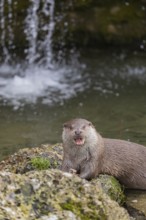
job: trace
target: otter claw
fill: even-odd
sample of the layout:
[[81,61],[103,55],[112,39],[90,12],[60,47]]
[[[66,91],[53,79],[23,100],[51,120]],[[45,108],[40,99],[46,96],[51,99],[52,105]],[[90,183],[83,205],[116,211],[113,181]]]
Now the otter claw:
[[71,168],[69,171],[69,173],[74,174],[78,173],[77,172],[76,170]]

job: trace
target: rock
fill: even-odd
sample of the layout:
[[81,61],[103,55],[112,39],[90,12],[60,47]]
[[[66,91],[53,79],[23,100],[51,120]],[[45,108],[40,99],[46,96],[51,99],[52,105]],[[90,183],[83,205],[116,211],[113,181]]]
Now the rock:
[[[120,205],[124,204],[126,198],[123,191],[124,189],[120,184],[113,176],[105,175],[100,175],[99,178],[96,179],[100,182],[104,192],[108,195],[109,195],[111,199],[117,201]],[[97,180],[93,180],[91,181],[95,181]]]
[[36,168],[33,163],[34,159],[41,158],[45,160],[47,159],[49,161],[50,165],[51,166],[47,168],[60,168],[62,161],[62,155],[63,153],[62,146],[61,144],[58,144],[54,145],[42,145],[41,147],[33,148],[25,148],[20,150],[16,153],[10,156],[4,160],[0,162],[0,170],[16,173],[20,173],[22,174],[32,170],[36,169]]
[[28,172],[22,175],[20,174],[16,174],[4,171],[0,173],[0,220],[7,219],[11,220],[22,219],[22,220],[27,219],[31,220],[36,219],[48,220],[67,219],[81,220],[94,219],[107,219],[111,220],[115,219],[122,220],[126,220],[130,219],[128,213],[122,208],[116,202],[111,200],[103,191],[100,185],[80,179],[77,175],[62,172],[58,170],[52,170],[34,171]]
[[[62,149],[62,144],[57,144],[55,145],[42,145],[41,147],[33,148],[25,148],[20,150],[16,153],[10,156],[6,159],[0,162],[0,170],[10,172],[23,174],[30,171],[35,170],[51,169],[56,169],[54,168],[60,169],[62,161],[63,150]],[[116,201],[120,204],[121,204],[125,201],[125,197],[123,193],[123,189],[122,189],[120,184],[119,183],[114,177],[106,175],[101,175],[97,178],[92,180],[92,184],[101,184],[102,187],[105,193],[109,195],[111,199],[115,200]],[[46,163],[48,161],[49,166],[47,168]]]
[[[146,33],[146,3],[144,0],[136,1],[123,1],[115,0],[117,1],[85,0],[68,0],[70,1],[63,0],[61,1],[55,1],[55,6],[53,14],[53,20],[55,24],[52,42],[52,48],[56,51],[62,51],[63,49],[83,47],[91,48],[105,48],[114,46],[119,49],[122,48],[132,48],[133,50],[138,49],[145,51],[146,49],[146,43],[145,39]],[[28,48],[28,38],[32,36],[28,34],[31,29],[27,18],[32,16],[30,12],[37,7],[36,19],[39,21],[39,27],[37,30],[37,21],[35,29],[38,37],[36,40],[36,47],[40,47],[40,42],[43,42],[48,33],[47,30],[42,29],[47,26],[50,18],[48,13],[44,13],[44,9],[46,2],[34,3],[31,1],[23,1],[16,0],[9,3],[8,1],[4,1],[1,5],[2,15],[6,21],[10,14],[10,10],[16,15],[11,17],[10,21],[11,25],[11,34],[9,34],[9,22],[5,22],[4,28],[0,27],[0,34],[6,36],[0,43],[2,48],[0,52],[2,56],[2,50],[7,49],[15,59],[16,54],[20,58],[24,59],[24,55],[32,48]]]
[[50,219],[86,219],[82,217],[87,215],[87,219],[112,219],[114,215],[117,215],[117,219],[129,219],[127,212],[117,204],[123,204],[125,200],[122,187],[114,177],[106,175],[101,175],[97,178],[90,181],[82,180],[75,174],[63,173],[59,170],[61,166],[63,153],[62,144],[56,144],[54,145],[42,145],[41,147],[33,148],[27,148],[19,150],[18,152],[10,156],[6,159],[0,162],[0,182],[1,192],[0,197],[1,201],[0,208],[0,220],[3,219],[2,215],[11,220],[19,218],[22,219],[42,219],[46,220]]
[[146,191],[144,190],[126,190],[125,193],[127,198],[126,200],[126,204],[125,206],[131,216],[132,215],[135,219],[142,220],[146,220],[146,207],[145,203],[146,199]]
[[[55,44],[57,45],[59,41],[59,36],[61,39],[61,32],[63,27],[66,31],[64,34],[64,45],[69,45],[73,43],[80,47],[83,46],[95,48],[104,48],[108,46],[122,48],[137,49],[145,50],[146,42],[144,41],[146,33],[146,5],[145,1],[126,2],[124,1],[106,1],[108,2],[93,0],[85,1],[81,0],[75,1],[70,4],[66,4],[66,1],[58,1],[56,4],[58,14],[63,14],[62,18],[57,22],[55,32],[56,34],[54,40]],[[64,25],[67,21],[68,25],[68,28],[64,27]],[[139,46],[142,45],[142,47]]]

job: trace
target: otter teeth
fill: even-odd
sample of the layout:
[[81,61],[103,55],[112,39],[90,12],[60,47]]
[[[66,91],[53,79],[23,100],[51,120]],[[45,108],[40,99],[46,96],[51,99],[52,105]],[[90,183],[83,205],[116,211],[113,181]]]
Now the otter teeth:
[[78,145],[83,145],[84,143],[84,142],[83,138],[79,137],[77,138],[74,139],[74,140],[77,146]]

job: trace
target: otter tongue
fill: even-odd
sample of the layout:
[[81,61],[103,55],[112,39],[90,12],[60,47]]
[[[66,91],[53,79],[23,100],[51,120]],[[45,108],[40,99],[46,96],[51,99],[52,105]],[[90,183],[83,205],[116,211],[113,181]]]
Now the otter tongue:
[[76,144],[78,145],[82,145],[83,143],[83,139],[82,138],[79,138],[75,139]]

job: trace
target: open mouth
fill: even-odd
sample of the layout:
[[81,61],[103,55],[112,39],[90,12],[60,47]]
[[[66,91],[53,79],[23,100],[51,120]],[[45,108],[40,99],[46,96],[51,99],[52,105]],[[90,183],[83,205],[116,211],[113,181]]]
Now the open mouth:
[[81,137],[75,137],[74,140],[75,144],[78,145],[83,145],[84,143],[84,139]]

